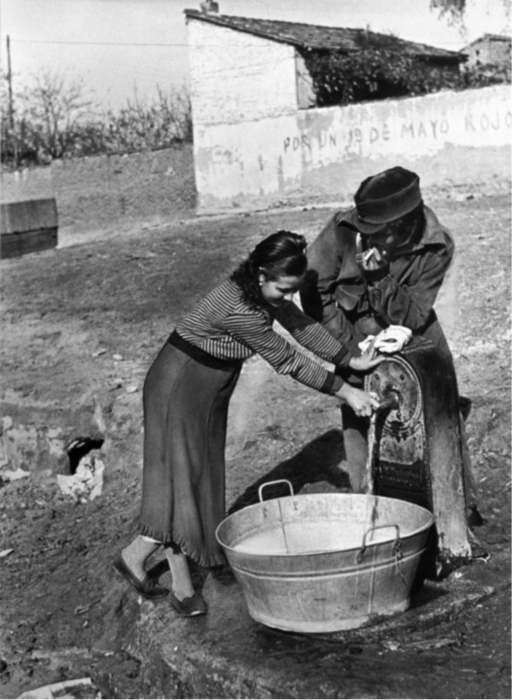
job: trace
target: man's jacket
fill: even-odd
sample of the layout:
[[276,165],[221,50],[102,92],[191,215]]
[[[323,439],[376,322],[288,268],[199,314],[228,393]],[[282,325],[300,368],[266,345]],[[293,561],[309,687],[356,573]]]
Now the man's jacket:
[[369,334],[367,319],[373,321],[375,328],[372,334],[389,325],[400,325],[408,327],[416,334],[429,338],[449,354],[447,343],[432,306],[454,255],[454,242],[449,232],[441,224],[431,209],[424,207],[425,223],[422,233],[412,245],[390,259],[388,274],[376,282],[368,282],[356,261],[358,232],[344,221],[348,213],[338,212],[329,221],[308,249],[309,272],[301,294],[301,304],[307,314],[324,325],[335,337],[354,351],[359,341]]

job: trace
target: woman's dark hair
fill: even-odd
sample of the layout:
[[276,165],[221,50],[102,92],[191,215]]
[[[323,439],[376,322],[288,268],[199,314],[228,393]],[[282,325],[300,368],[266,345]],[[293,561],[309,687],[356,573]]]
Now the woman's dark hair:
[[307,243],[304,236],[288,231],[280,230],[261,241],[233,273],[230,279],[236,283],[242,290],[245,300],[253,307],[261,306],[263,302],[259,282],[259,277],[262,272],[266,280],[276,280],[283,276],[302,276],[307,270],[307,262],[306,251]]

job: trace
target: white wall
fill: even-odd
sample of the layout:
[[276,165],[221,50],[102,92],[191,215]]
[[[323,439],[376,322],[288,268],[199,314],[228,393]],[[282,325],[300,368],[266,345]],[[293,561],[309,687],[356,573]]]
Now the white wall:
[[373,102],[342,107],[299,109],[294,48],[195,20],[189,23],[189,46],[193,90],[194,152],[198,207],[201,212],[225,211],[269,206],[281,201],[351,198],[362,178],[398,163],[416,170],[426,185],[459,184],[485,182],[492,178],[510,178],[510,149],[512,118],[509,85],[456,92],[446,91],[421,97]]
[[196,129],[204,125],[231,123],[295,113],[297,106],[297,92],[295,70],[295,51],[293,47],[189,18],[187,26],[188,36],[190,72],[190,90],[193,107],[194,125]]

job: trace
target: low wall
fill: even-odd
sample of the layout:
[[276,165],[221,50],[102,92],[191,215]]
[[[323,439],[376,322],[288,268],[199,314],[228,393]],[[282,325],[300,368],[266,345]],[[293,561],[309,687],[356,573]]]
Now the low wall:
[[44,198],[4,203],[0,204],[0,258],[15,257],[56,247],[58,240],[58,216],[55,198]]
[[95,230],[132,221],[143,221],[191,216],[195,215],[196,197],[192,146],[188,144],[180,147],[134,154],[103,156],[57,161],[46,167],[33,168],[14,173],[2,173],[2,202],[10,202],[55,197],[59,216],[59,231],[80,231]]
[[226,211],[272,205],[278,202],[309,199],[350,199],[362,179],[385,168],[400,164],[418,172],[424,186],[489,183],[493,178],[510,180],[510,138],[512,131],[512,117],[509,85],[457,92],[447,91],[420,97],[376,102],[340,107],[299,110],[294,114],[242,122],[203,124],[196,131],[194,148],[197,186],[199,195],[199,210],[203,212]]

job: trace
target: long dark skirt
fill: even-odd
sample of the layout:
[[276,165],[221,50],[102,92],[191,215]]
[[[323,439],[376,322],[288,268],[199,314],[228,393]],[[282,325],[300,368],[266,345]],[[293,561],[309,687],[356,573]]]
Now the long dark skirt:
[[227,419],[229,402],[240,373],[232,368],[212,368],[197,361],[181,350],[167,343],[162,349],[148,372],[144,387],[144,455],[142,500],[140,520],[140,532],[166,544],[177,544],[190,558],[204,566],[220,565],[225,561],[222,551],[215,538],[215,529],[225,516],[225,452]]

